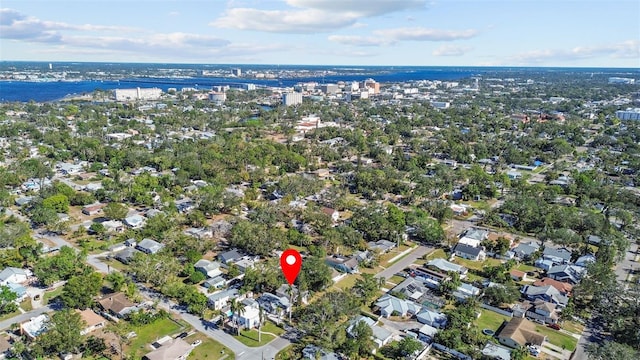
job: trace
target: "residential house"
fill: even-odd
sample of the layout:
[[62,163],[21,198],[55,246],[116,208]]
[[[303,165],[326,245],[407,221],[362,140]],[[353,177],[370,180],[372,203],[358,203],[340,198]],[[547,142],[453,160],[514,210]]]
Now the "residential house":
[[91,309],[84,310],[76,310],[80,315],[82,319],[86,325],[84,329],[80,333],[81,335],[85,335],[98,329],[103,328],[107,324],[107,320],[103,317],[97,314]]
[[157,242],[157,241],[147,238],[145,238],[136,245],[136,249],[137,249],[147,254],[155,254],[161,250],[164,246],[163,244]]
[[378,251],[382,254],[387,252],[391,250],[396,247],[397,243],[382,239],[375,242],[372,241],[367,243],[367,246],[368,250],[373,251]]
[[88,205],[83,207],[81,212],[85,215],[89,216],[93,216],[101,213],[103,208],[107,205],[103,203],[98,203],[96,204]]
[[291,298],[291,302],[295,303],[298,301],[298,297],[301,296],[303,297],[299,300],[304,304],[308,304],[308,299],[309,291],[304,291],[300,295],[299,289],[295,286],[291,286],[288,284],[283,284],[275,291],[275,295],[279,297],[283,297],[287,299]]
[[21,302],[27,298],[27,288],[19,284],[13,283],[9,283],[4,286],[7,286],[11,292],[15,293],[17,297],[16,300],[17,302]]
[[123,241],[122,243],[119,243],[109,246],[108,249],[110,252],[114,253],[114,254],[127,248]]
[[579,283],[586,269],[582,267],[574,265],[559,265],[553,267],[547,271],[547,276],[552,279],[563,282],[566,282],[575,285]]
[[351,274],[359,272],[359,266],[358,259],[355,257],[348,258],[337,255],[329,256],[325,259],[325,263],[331,267],[341,272]]
[[401,316],[403,317],[416,315],[421,310],[421,306],[411,301],[400,299],[391,295],[385,294],[376,301],[375,306],[379,311],[382,316],[387,318],[391,316]]
[[531,259],[534,254],[539,250],[540,246],[535,242],[532,241],[528,243],[520,243],[511,250],[515,255],[515,256],[521,260],[527,260]]
[[260,309],[259,303],[252,299],[248,298],[241,301],[244,306],[244,311],[241,313],[237,313],[233,314],[233,320],[237,323],[239,327],[243,327],[246,329],[250,329],[255,328],[259,326],[260,318]]
[[373,259],[374,255],[371,251],[367,250],[363,250],[365,251],[356,251],[353,255],[353,257],[357,258],[358,262],[361,264],[365,264],[369,262]]
[[575,261],[575,265],[578,266],[583,267],[587,267],[587,265],[596,261],[596,257],[592,254],[587,254],[582,256],[581,256]]
[[282,312],[289,312],[291,305],[287,296],[279,296],[269,293],[264,293],[256,300],[264,310],[271,314],[276,315],[280,314]]
[[429,261],[426,266],[440,270],[446,272],[458,272],[463,278],[467,274],[468,270],[464,267],[460,265],[455,264],[443,259],[437,258]]
[[566,306],[568,302],[568,298],[560,293],[554,286],[549,285],[540,287],[529,285],[525,285],[521,290],[521,292],[526,299],[532,301],[538,300],[538,299],[557,304],[561,306]]
[[220,263],[203,259],[201,259],[194,264],[194,269],[200,272],[205,275],[209,278],[214,278],[222,274],[222,272],[220,269]]
[[35,317],[30,318],[29,320],[20,324],[20,333],[25,336],[31,340],[33,340],[41,334],[47,331],[46,325],[49,320],[48,314],[42,314]]
[[254,267],[256,262],[256,258],[249,257],[247,256],[243,256],[243,257],[235,261],[234,265],[236,266],[241,273],[246,273],[247,269],[252,268]]
[[207,280],[203,282],[202,286],[203,286],[208,289],[212,288],[214,289],[218,289],[222,288],[226,285],[226,281],[222,276],[218,276],[216,277],[207,279]]
[[523,318],[512,318],[511,320],[502,326],[496,334],[496,337],[500,343],[511,348],[519,348],[530,344],[540,347],[546,341],[546,337],[535,331],[535,324],[528,320]]
[[198,239],[205,239],[213,237],[213,230],[210,228],[188,228],[183,232],[187,235],[194,237]]
[[476,261],[483,261],[486,257],[486,252],[482,248],[478,247],[473,247],[469,245],[463,243],[459,243],[454,247],[453,251],[455,255],[465,259]]
[[139,214],[135,214],[127,217],[124,219],[124,223],[130,228],[134,229],[138,229],[143,227],[145,223],[145,217]]
[[513,316],[518,317],[525,317],[543,322],[548,324],[557,323],[559,319],[559,315],[557,311],[557,305],[543,300],[539,299],[531,302],[526,300],[513,306]]
[[17,198],[16,198],[14,202],[18,207],[21,207],[30,203],[33,199],[33,197],[31,196],[21,196]]
[[137,240],[133,238],[130,238],[124,241],[125,246],[130,247],[135,247],[137,244]]
[[557,248],[547,247],[543,250],[542,257],[543,259],[553,261],[554,265],[563,264],[568,264],[571,259],[571,255],[572,255],[570,251],[564,248]]
[[356,337],[357,334],[354,333],[354,329],[358,323],[363,322],[372,329],[372,339],[376,345],[378,349],[388,344],[393,338],[392,332],[382,327],[375,325],[376,321],[368,317],[360,315],[354,319],[349,322],[349,325],[346,330],[348,335],[351,337]]
[[128,298],[124,293],[119,292],[119,293],[108,294],[98,301],[99,306],[108,314],[113,315],[119,318],[124,318],[128,314],[134,311],[138,311],[138,306],[130,300]]
[[573,288],[573,285],[569,283],[556,280],[552,279],[548,277],[536,281],[531,285],[539,287],[548,286],[548,285],[552,286],[558,290],[560,294],[566,296],[570,296]]
[[219,261],[223,264],[228,264],[237,260],[244,256],[240,254],[237,249],[233,249],[231,250],[218,255],[218,261]]
[[544,270],[547,271],[552,267],[554,266],[554,262],[551,260],[545,260],[544,258],[540,258],[535,261],[534,266],[536,267]]
[[470,228],[463,232],[460,236],[458,242],[460,244],[464,244],[468,245],[472,247],[479,247],[482,241],[486,240],[489,235],[489,231],[483,229],[475,228]]
[[463,301],[472,296],[478,296],[480,293],[480,289],[472,285],[465,283],[461,283],[461,285],[451,294],[459,301]]
[[487,342],[485,346],[481,351],[483,355],[489,358],[500,360],[511,360],[511,350],[508,348],[499,345],[492,342]]
[[515,269],[512,269],[510,272],[511,279],[515,281],[523,281],[527,279],[526,276],[527,278],[526,272]]
[[11,267],[7,267],[0,272],[0,285],[6,285],[10,283],[18,284],[22,284],[27,282],[29,275],[26,270],[19,268]]
[[432,289],[438,288],[441,282],[451,280],[451,277],[445,273],[440,272],[429,269],[425,267],[420,267],[413,269],[413,274],[417,277],[423,279],[424,284],[428,287]]
[[229,289],[218,292],[214,293],[208,296],[208,305],[214,310],[220,310],[224,307],[233,299],[238,297],[239,293],[237,289]]
[[114,258],[124,264],[127,264],[132,260],[136,253],[140,253],[137,249],[133,248],[125,248],[115,254]]
[[125,230],[125,226],[122,221],[116,220],[107,220],[109,221],[104,221],[101,223],[107,233],[120,233],[124,231]]
[[429,290],[422,280],[418,279],[419,278],[408,277],[399,284],[392,289],[392,292],[395,293],[403,294],[405,298],[411,299],[413,301],[419,302],[423,295],[429,292]]
[[338,211],[334,209],[326,207],[322,207],[322,212],[329,216],[334,223],[338,221],[340,215]]
[[418,322],[431,326],[438,329],[441,329],[446,327],[448,320],[446,315],[436,311],[427,308],[423,308],[416,316]]
[[142,359],[149,360],[186,360],[191,352],[194,348],[193,346],[182,339],[176,338],[164,343],[158,348],[146,354]]
[[602,240],[603,239],[599,236],[593,235],[589,235],[586,240],[588,244],[598,246],[601,244]]
[[425,324],[418,330],[418,340],[420,340],[426,343],[431,343],[435,339],[435,335],[440,330],[432,326]]

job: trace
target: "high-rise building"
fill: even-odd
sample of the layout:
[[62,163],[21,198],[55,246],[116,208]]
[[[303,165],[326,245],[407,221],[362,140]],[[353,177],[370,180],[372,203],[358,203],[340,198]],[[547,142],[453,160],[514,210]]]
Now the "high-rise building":
[[635,79],[631,78],[613,77],[609,77],[608,82],[610,84],[627,84],[631,85],[635,84]]
[[370,91],[374,94],[378,94],[380,91],[380,84],[374,80],[372,79],[368,79],[364,81],[363,81],[361,85],[361,88],[367,88],[372,90]]
[[282,101],[285,106],[289,106],[301,104],[303,100],[302,95],[301,93],[295,92],[290,92],[288,93],[284,93],[282,96]]
[[640,108],[633,108],[635,109],[631,109],[616,111],[616,117],[621,120],[633,120],[637,121],[640,120]]
[[138,88],[140,87],[132,89],[118,89],[114,90],[114,94],[116,101],[122,101],[145,100],[156,100],[160,98],[162,94],[162,90],[159,88]]
[[242,75],[242,70],[239,68],[235,68],[233,69],[232,70],[232,75],[233,75],[237,77],[241,77]]
[[226,100],[226,93],[222,92],[210,92],[208,95],[208,99],[213,102],[219,105],[223,104]]

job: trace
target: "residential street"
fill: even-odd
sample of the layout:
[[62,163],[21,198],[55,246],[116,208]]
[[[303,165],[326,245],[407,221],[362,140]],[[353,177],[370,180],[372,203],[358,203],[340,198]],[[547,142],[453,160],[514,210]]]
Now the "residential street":
[[401,271],[407,267],[415,261],[426,254],[435,249],[436,248],[425,246],[419,246],[403,258],[397,261],[392,265],[381,272],[375,275],[376,278],[384,277],[385,279],[389,279],[395,274]]
[[49,305],[24,313],[3,321],[0,321],[0,330],[9,328],[12,324],[17,323],[21,323],[29,320],[30,318],[35,317],[46,312],[52,311],[55,309],[50,305]]

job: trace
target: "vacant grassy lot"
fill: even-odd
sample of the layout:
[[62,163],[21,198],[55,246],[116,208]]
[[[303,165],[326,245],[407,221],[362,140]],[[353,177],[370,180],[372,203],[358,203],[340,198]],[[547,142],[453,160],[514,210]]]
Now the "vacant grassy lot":
[[504,321],[509,321],[510,319],[509,317],[484,309],[480,309],[481,315],[475,322],[476,326],[481,329],[490,329],[495,332],[500,326]]
[[445,259],[449,258],[443,249],[437,249],[426,256],[426,260],[430,260],[438,258]]
[[133,331],[138,335],[132,339],[127,351],[133,358],[140,358],[151,350],[148,345],[161,338],[167,335],[172,335],[182,330],[185,327],[180,325],[171,319],[167,318],[165,319],[161,319],[148,325],[133,327]]
[[236,339],[245,345],[251,347],[257,347],[262,346],[272,341],[275,337],[268,334],[262,333],[261,338],[262,341],[258,342],[259,336],[258,331],[254,329],[250,330],[241,330],[239,336],[233,335]]

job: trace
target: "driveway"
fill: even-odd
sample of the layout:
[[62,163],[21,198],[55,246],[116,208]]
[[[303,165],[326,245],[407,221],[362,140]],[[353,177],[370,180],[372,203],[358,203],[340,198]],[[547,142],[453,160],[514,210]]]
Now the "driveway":
[[9,328],[12,324],[16,323],[18,324],[27,321],[32,318],[47,312],[53,311],[55,309],[50,305],[46,305],[48,306],[41,307],[25,313],[18,315],[0,322],[0,330]]

